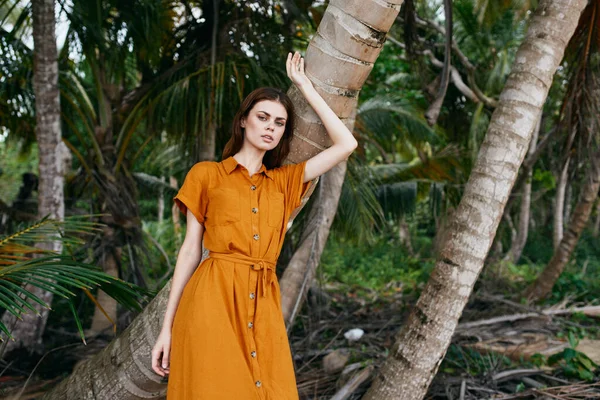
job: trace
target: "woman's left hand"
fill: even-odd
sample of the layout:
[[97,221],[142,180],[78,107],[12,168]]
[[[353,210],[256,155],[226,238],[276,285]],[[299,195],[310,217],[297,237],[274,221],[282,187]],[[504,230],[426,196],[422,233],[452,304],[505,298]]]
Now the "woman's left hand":
[[312,86],[312,83],[305,74],[304,69],[304,59],[297,50],[292,57],[292,52],[288,53],[286,64],[287,75],[296,86],[300,89],[307,86]]

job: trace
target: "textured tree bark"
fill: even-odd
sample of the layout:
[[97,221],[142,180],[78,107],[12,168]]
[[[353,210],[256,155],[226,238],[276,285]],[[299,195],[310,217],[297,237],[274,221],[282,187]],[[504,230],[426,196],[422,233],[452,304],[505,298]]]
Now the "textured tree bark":
[[[403,0],[366,0],[362,1],[332,0],[325,11],[317,32],[309,44],[306,54],[306,73],[317,90],[351,131],[353,131],[358,95],[382,48],[388,31],[395,20]],[[344,162],[323,176],[321,185],[334,185],[322,190],[311,216],[311,220],[296,252],[281,278],[282,311],[287,324],[291,325],[296,314],[301,306],[314,275],[336,211],[346,169]],[[318,117],[298,90],[293,85],[288,92],[295,105],[298,116],[298,122],[288,161],[296,163],[311,157],[332,144]]]
[[[211,87],[209,111],[209,122],[207,132],[197,135],[197,162],[204,161],[215,161],[216,139],[216,131],[217,129],[215,109],[215,95],[216,84],[214,76],[211,82]],[[211,38],[211,67],[214,68],[216,61],[217,51],[217,47],[219,12],[219,0],[212,0],[213,8],[213,26]]]
[[167,303],[171,283],[170,280],[150,303],[119,336],[93,358],[80,362],[75,368],[71,375],[41,398],[48,400],[91,400],[104,399],[108,400],[127,399],[155,399],[164,398],[166,394],[166,382],[151,369],[151,351],[162,325],[162,319]]
[[[34,66],[33,85],[35,97],[36,123],[35,130],[39,153],[38,218],[47,217],[59,220],[64,220],[64,183],[65,161],[68,156],[68,150],[62,142],[60,122],[60,103],[58,83],[58,69],[53,0],[32,0],[34,52]],[[17,320],[12,314],[5,312],[2,318],[7,327],[15,326],[11,333],[15,337],[15,341],[8,341],[3,351],[7,352],[21,346],[29,348],[31,352],[41,350],[41,338],[46,325],[49,309],[43,308],[37,303],[32,304],[41,315],[30,312],[22,315],[22,321]],[[50,305],[54,294],[29,285],[25,288]],[[38,246],[58,252],[62,251],[61,242],[57,241],[47,245]]]
[[532,285],[525,291],[525,297],[531,301],[539,300],[549,295],[554,285],[563,271],[572,254],[582,232],[589,219],[600,188],[600,151],[597,151],[592,160],[592,164],[587,176],[580,198],[573,212],[567,229],[559,245],[556,249],[550,261],[544,270]]
[[535,126],[539,117],[555,72],[563,56],[565,48],[577,25],[580,14],[586,4],[586,0],[548,0],[540,2],[531,22],[526,38],[517,52],[512,71],[501,94],[461,201],[452,219],[431,277],[403,328],[399,333],[387,359],[364,399],[422,399],[446,352],[459,318],[482,268],[484,260],[492,243],[507,200],[528,147]]
[[[509,260],[515,265],[521,257],[524,248],[527,241],[529,226],[531,199],[533,168],[528,168],[526,172],[527,175],[523,184],[519,215],[519,219],[516,234],[505,259]],[[528,157],[532,156],[535,152],[541,123],[541,117],[538,121],[531,140],[528,153]]]
[[211,120],[209,123],[207,131],[202,135],[198,133],[197,140],[197,162],[204,161],[215,161],[216,145],[216,131],[217,127],[215,122]]

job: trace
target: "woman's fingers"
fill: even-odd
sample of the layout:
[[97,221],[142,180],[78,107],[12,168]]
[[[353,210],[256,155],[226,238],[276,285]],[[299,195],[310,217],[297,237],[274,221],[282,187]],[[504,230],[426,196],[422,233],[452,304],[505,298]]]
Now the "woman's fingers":
[[158,348],[153,349],[152,354],[152,369],[159,375],[163,377],[170,372],[169,369],[169,347],[165,345],[162,349]]
[[288,52],[286,63],[286,69],[288,77],[296,84],[303,82],[305,74],[304,67],[305,69],[304,60],[299,51],[293,52],[295,53]]
[[156,349],[152,351],[152,369],[159,375],[164,376],[164,372],[159,365],[160,353],[160,352]]
[[170,354],[169,353],[170,351],[169,346],[165,345],[164,350],[163,348],[162,363],[162,368],[168,370],[169,364],[169,358]]

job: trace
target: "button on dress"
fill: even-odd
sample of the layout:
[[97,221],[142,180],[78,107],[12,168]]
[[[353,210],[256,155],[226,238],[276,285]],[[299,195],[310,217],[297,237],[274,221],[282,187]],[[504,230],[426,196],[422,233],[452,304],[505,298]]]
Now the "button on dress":
[[232,156],[220,162],[205,161],[197,163],[190,169],[174,201],[185,215],[188,208],[204,227],[204,247],[210,251],[208,257],[201,262],[184,288],[173,320],[170,354],[170,373],[168,377],[167,400],[298,400],[293,362],[281,309],[280,290],[275,273],[276,262],[283,243],[289,217],[309,191],[313,181],[303,183],[305,161],[268,170],[262,165],[261,169],[250,177],[248,171]]

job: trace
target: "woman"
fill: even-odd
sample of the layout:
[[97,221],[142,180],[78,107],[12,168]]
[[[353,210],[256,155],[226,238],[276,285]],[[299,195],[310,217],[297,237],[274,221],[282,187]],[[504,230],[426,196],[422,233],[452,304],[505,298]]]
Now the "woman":
[[[298,398],[293,363],[281,311],[279,286],[275,274],[275,266],[283,242],[289,216],[301,203],[313,180],[347,158],[358,144],[349,131],[316,91],[304,72],[304,59],[297,53],[288,55],[286,63],[287,74],[319,116],[333,142],[332,146],[313,157],[298,164],[281,166],[289,151],[294,127],[293,105],[286,94],[277,89],[261,88],[254,91],[245,99],[234,119],[232,137],[225,147],[222,162],[199,162],[192,167],[174,201],[187,216],[186,237],[179,252],[161,332],[152,351],[152,368],[161,376],[169,375],[167,400],[242,400],[246,399],[283,400]],[[197,267],[202,258],[202,239],[210,255]]]

